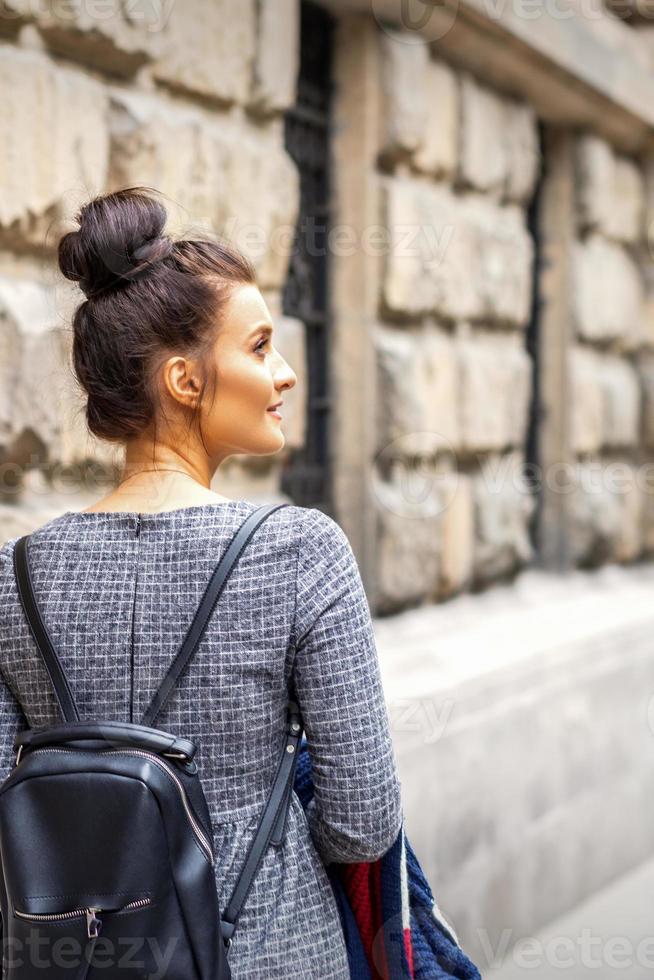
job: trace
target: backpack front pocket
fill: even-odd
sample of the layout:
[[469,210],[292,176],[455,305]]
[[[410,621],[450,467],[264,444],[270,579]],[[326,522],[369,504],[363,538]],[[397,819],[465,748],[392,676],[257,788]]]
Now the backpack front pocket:
[[153,903],[150,896],[140,898],[126,904],[118,906],[91,906],[51,913],[44,913],[28,912],[15,907],[14,914],[23,919],[36,922],[61,921],[82,917],[86,917],[88,938],[93,938],[99,935],[103,921],[98,914],[108,912],[114,914],[142,908]]
[[[14,920],[12,932],[13,948],[5,950],[7,977],[11,980],[26,980],[41,975],[49,980],[85,979],[93,963],[94,951],[101,935],[104,941],[98,948],[97,967],[114,967],[126,980],[143,976],[144,959],[129,961],[125,943],[141,947],[149,931],[143,921],[132,920],[133,914],[146,911],[155,905],[152,895],[144,895],[127,902],[109,897],[103,904],[77,904],[73,907],[45,912],[31,911],[36,904],[42,906],[46,900],[31,896],[30,900],[14,907]],[[138,948],[131,951],[138,957]],[[51,906],[52,898],[46,903]]]

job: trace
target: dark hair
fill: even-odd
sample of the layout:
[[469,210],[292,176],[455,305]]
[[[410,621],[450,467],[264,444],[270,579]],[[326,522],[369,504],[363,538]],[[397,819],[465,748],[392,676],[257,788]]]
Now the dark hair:
[[[215,389],[215,376],[207,373],[203,359],[216,337],[216,326],[236,284],[255,284],[255,270],[247,258],[223,239],[173,239],[163,233],[168,215],[154,187],[138,186],[126,188],[90,200],[74,215],[80,229],[64,234],[58,244],[58,263],[63,276],[78,283],[87,298],[74,312],[72,354],[74,371],[87,396],[86,421],[92,434],[112,442],[127,440],[156,424],[158,405],[155,380],[157,367],[176,351],[199,359],[203,376],[200,400],[204,397],[209,381]],[[193,412],[190,419],[191,426],[198,415]]]

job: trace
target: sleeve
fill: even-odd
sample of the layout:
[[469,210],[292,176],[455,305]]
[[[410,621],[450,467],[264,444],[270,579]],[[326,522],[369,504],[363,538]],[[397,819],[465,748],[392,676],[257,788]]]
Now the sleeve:
[[387,851],[394,842],[402,824],[401,786],[391,736],[370,612],[358,566],[347,536],[337,522],[316,508],[305,508],[298,551],[294,637],[295,649],[294,684],[303,720],[312,768],[314,795],[305,812],[313,841],[324,863],[374,861]]
[[16,751],[13,744],[15,737],[19,731],[29,727],[27,721],[21,708],[3,677],[0,676],[0,783],[9,775],[15,763]]

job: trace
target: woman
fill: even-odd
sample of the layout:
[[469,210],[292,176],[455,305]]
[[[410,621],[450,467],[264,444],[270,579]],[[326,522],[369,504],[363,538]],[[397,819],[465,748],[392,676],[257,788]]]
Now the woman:
[[[273,345],[273,324],[249,262],[225,242],[172,240],[164,234],[166,211],[150,188],[128,188],[90,201],[77,214],[79,229],[62,237],[58,255],[62,274],[80,285],[86,297],[73,315],[75,373],[87,396],[87,423],[94,435],[125,446],[125,470],[118,486],[89,509],[66,512],[34,531],[29,544],[35,591],[83,717],[139,721],[181,643],[207,583],[232,534],[257,504],[225,497],[209,489],[215,470],[232,454],[270,455],[285,445],[278,407],[297,377]],[[325,863],[375,860],[391,846],[402,824],[401,795],[367,599],[348,539],[337,523],[318,509],[292,505],[275,511],[257,531],[237,563],[193,660],[157,721],[157,726],[196,741],[196,760],[212,818],[220,905],[224,909],[257,825],[283,744],[288,692],[292,684],[301,709],[313,769],[314,799],[306,812],[293,793],[284,844],[267,850],[239,919],[229,956],[233,978],[344,980],[349,976],[345,942]],[[19,602],[13,571],[14,537],[0,549],[0,634],[2,778],[11,770],[15,731],[62,720]]]

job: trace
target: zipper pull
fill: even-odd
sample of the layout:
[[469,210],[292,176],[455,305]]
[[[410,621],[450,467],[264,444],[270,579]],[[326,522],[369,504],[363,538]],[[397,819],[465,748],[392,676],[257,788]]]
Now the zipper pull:
[[90,907],[86,909],[87,933],[89,938],[94,938],[98,936],[103,922],[94,914],[102,909],[94,907]]
[[80,972],[76,980],[87,980],[95,947],[102,923],[95,913],[102,910],[96,907],[88,907],[86,910],[87,932],[90,941],[85,948],[84,961]]
[[137,515],[136,524],[136,528],[135,532],[137,538],[140,534],[141,522],[141,515],[139,512]]

